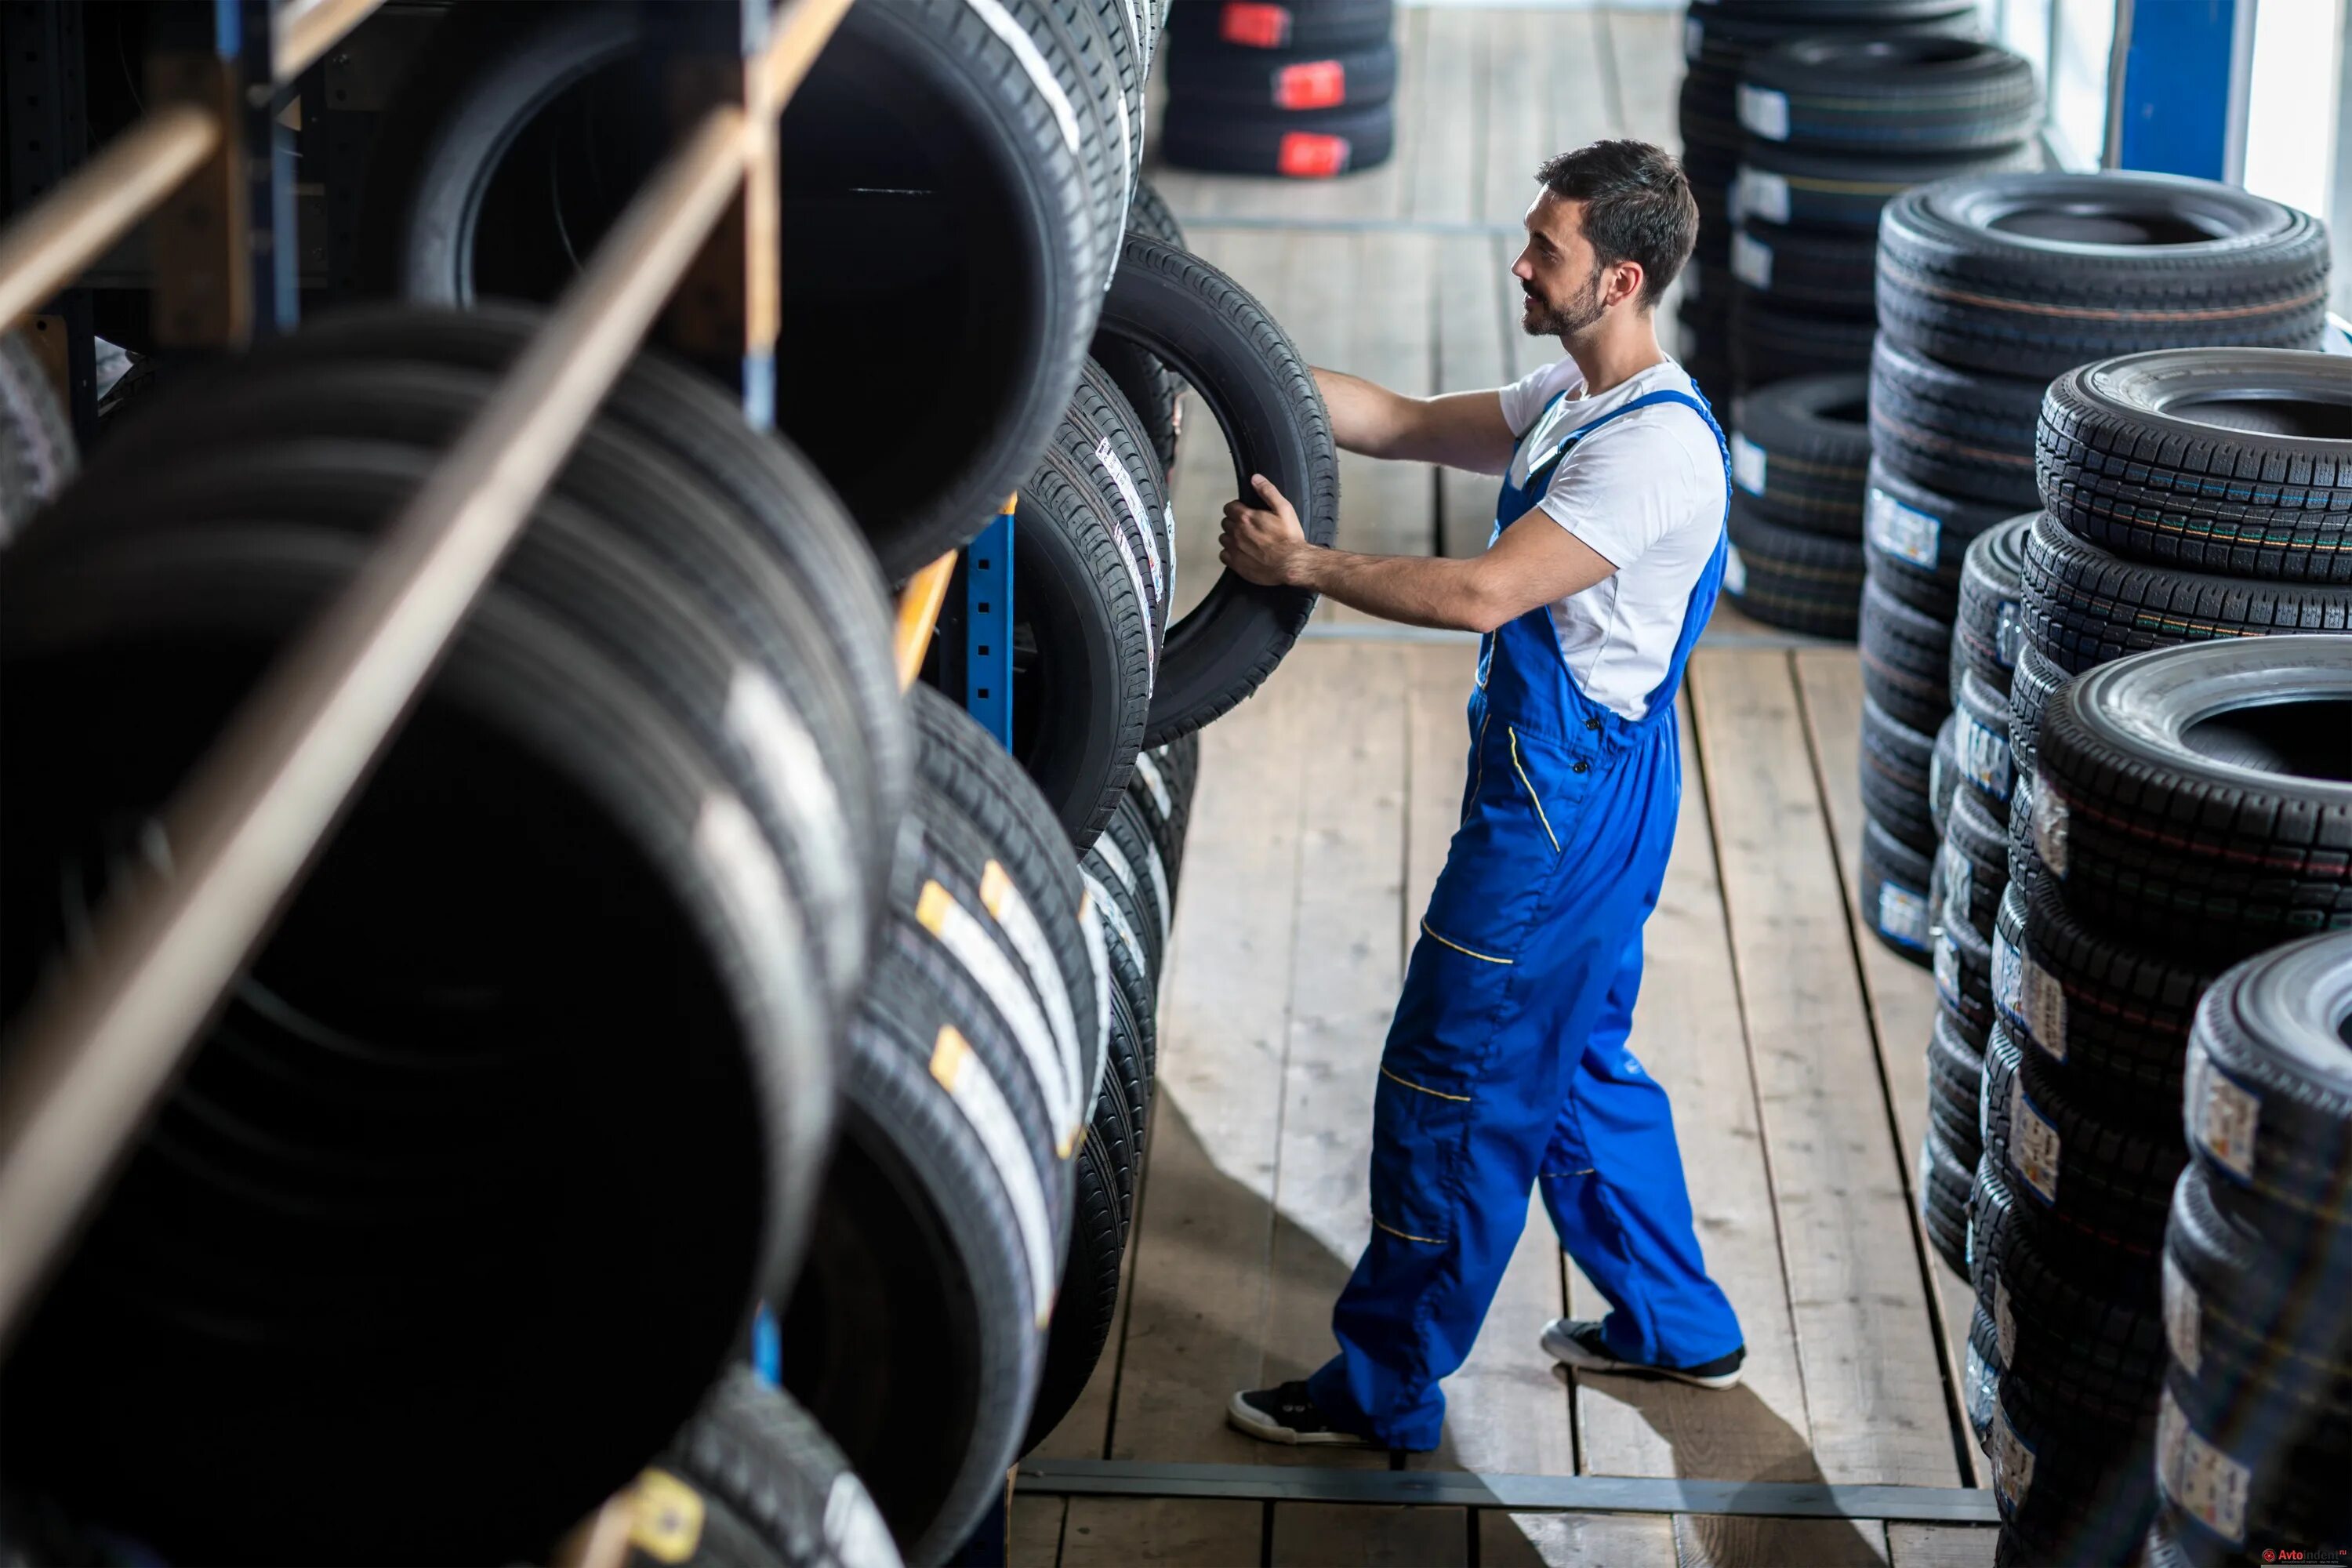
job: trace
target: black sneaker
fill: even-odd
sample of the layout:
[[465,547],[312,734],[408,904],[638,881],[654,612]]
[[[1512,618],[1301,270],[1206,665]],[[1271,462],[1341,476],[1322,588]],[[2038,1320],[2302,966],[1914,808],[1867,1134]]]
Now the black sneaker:
[[1270,1389],[1235,1392],[1228,1405],[1228,1425],[1259,1440],[1296,1446],[1305,1445],[1376,1447],[1370,1439],[1335,1426],[1308,1395],[1307,1381],[1298,1379]]
[[1667,1378],[1710,1389],[1727,1389],[1740,1383],[1745,1357],[1744,1346],[1697,1366],[1679,1367],[1624,1361],[1608,1349],[1599,1321],[1562,1319],[1552,1320],[1541,1335],[1541,1348],[1556,1361],[1577,1371]]

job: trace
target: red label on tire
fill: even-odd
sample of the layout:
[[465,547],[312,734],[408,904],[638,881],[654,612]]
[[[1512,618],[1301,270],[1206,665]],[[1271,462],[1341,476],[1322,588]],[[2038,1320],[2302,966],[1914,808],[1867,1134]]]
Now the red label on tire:
[[1265,48],[1285,47],[1291,34],[1291,14],[1286,6],[1247,0],[1231,0],[1221,8],[1219,32],[1223,40],[1235,46]]
[[1278,149],[1277,168],[1281,174],[1297,177],[1328,177],[1346,171],[1351,146],[1347,138],[1331,134],[1294,132],[1284,133]]
[[1345,66],[1336,58],[1294,64],[1281,68],[1275,76],[1274,97],[1276,106],[1288,110],[1311,110],[1339,106],[1346,100]]

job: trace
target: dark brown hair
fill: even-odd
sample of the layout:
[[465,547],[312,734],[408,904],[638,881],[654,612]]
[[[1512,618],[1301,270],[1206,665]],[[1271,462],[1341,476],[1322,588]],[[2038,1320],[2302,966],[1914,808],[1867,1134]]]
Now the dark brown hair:
[[1537,178],[1558,198],[1583,203],[1582,231],[1601,267],[1631,259],[1643,268],[1643,306],[1653,309],[1691,256],[1698,231],[1698,211],[1690,186],[1678,160],[1659,147],[1633,140],[1602,140],[1550,158],[1537,171]]

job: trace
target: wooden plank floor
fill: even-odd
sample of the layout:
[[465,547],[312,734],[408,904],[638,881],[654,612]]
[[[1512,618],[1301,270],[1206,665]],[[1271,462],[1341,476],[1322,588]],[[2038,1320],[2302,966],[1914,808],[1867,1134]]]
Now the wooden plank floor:
[[[1703,1247],[1744,1321],[1750,1358],[1744,1385],[1727,1394],[1555,1372],[1535,1345],[1547,1318],[1599,1310],[1595,1294],[1560,1254],[1537,1206],[1470,1362],[1450,1381],[1444,1445],[1414,1466],[1513,1472],[1979,1485],[1953,1389],[1969,1296],[1927,1255],[1910,1213],[1932,983],[1855,932],[1857,675],[1851,649],[1792,645],[1724,607],[1707,629],[1682,703],[1686,795],[1635,1020],[1635,1048],[1673,1096]],[[1043,1450],[1049,1456],[1238,1463],[1384,1464],[1378,1454],[1269,1448],[1223,1426],[1229,1393],[1305,1373],[1331,1352],[1328,1310],[1369,1230],[1365,1178],[1377,1058],[1411,941],[1459,810],[1471,643],[1396,634],[1332,605],[1261,692],[1210,729],[1161,1003],[1160,1088],[1118,1330],[1085,1397]],[[1253,289],[1312,360],[1414,393],[1497,384],[1558,354],[1517,330],[1514,236],[1542,157],[1600,135],[1672,141],[1679,39],[1673,12],[1403,9],[1398,155],[1386,168],[1321,184],[1153,174],[1199,251]],[[1978,1568],[1991,1562],[1991,1531],[1874,1522],[1466,1513],[1465,1510],[1022,1497],[1013,1510],[1014,1561],[1025,1568],[1124,1564],[1816,1565]],[[1340,542],[1377,552],[1470,553],[1486,542],[1494,479],[1346,458]],[[1216,509],[1235,487],[1212,417],[1192,405],[1177,479],[1181,604],[1213,579]]]

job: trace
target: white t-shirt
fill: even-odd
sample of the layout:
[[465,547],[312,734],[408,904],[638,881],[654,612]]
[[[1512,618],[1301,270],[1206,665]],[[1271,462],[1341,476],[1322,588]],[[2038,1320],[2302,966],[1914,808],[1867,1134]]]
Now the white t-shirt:
[[[1633,721],[1645,716],[1647,697],[1665,677],[1694,587],[1715,550],[1725,521],[1727,488],[1721,452],[1706,423],[1686,405],[1668,402],[1611,419],[1560,458],[1538,509],[1618,569],[1602,582],[1551,605],[1550,613],[1561,654],[1582,692]],[[1643,395],[1667,389],[1691,395],[1694,384],[1671,358],[1594,398],[1581,398],[1582,374],[1572,359],[1564,359],[1500,390],[1502,412],[1515,436],[1525,436],[1553,396],[1566,389],[1557,429],[1571,432]],[[1524,482],[1528,460],[1553,444],[1549,432],[1541,443],[1522,443],[1507,476],[1514,484]]]

